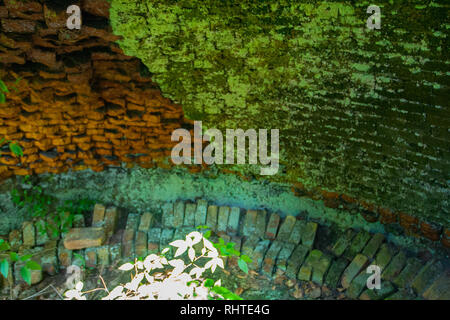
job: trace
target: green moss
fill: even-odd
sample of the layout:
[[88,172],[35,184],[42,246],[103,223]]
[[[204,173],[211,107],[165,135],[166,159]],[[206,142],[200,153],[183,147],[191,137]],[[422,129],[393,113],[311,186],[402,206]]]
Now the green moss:
[[[366,26],[368,1],[313,1],[263,0],[257,1],[187,0],[175,1],[139,0],[112,0],[111,22],[115,34],[123,36],[119,43],[127,55],[139,57],[149,69],[164,95],[182,105],[188,118],[202,120],[205,128],[279,128],[282,171],[271,180],[287,182],[300,182],[308,189],[321,188],[345,194],[394,209],[408,212],[433,221],[449,225],[449,153],[435,144],[448,139],[446,130],[436,138],[430,123],[409,120],[417,114],[417,105],[434,117],[446,119],[445,108],[430,109],[424,106],[444,104],[448,79],[429,74],[442,67],[434,65],[447,60],[441,48],[449,33],[444,0],[436,1],[381,1],[382,15],[382,30],[368,30]],[[429,164],[428,156],[441,162],[437,173]],[[250,174],[256,171],[249,166],[238,169]],[[441,129],[448,125],[443,122],[432,125]],[[417,137],[427,147],[417,148]],[[398,106],[403,112],[393,112]]]

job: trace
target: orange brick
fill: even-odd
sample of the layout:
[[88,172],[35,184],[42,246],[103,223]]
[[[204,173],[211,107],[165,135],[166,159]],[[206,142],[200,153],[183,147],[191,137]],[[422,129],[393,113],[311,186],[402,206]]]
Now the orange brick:
[[73,250],[77,250],[91,247],[102,246],[105,240],[105,230],[102,228],[91,227],[89,228],[74,228],[69,230],[64,240],[64,245],[66,249]]

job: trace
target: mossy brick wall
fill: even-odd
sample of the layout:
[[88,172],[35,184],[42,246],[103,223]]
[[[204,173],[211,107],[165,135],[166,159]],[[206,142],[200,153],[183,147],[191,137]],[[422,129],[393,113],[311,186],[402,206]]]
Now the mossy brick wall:
[[140,58],[153,74],[152,78],[161,88],[163,95],[182,105],[188,119],[202,120],[205,127],[228,128],[280,128],[282,172],[271,179],[297,184],[308,191],[320,188],[339,196],[345,195],[400,212],[407,212],[417,218],[403,219],[404,225],[416,227],[418,218],[449,226],[450,135],[448,36],[449,32],[448,1],[377,1],[382,13],[381,30],[366,29],[369,1],[294,1],[280,0],[242,1],[202,0],[195,1],[113,0],[110,13],[114,33],[124,37],[118,42],[126,54]]
[[[19,142],[24,150],[24,157],[14,158],[5,144],[1,150],[0,165],[0,174],[2,178],[12,175],[39,174],[45,172],[57,173],[71,169],[80,169],[90,168],[99,172],[107,165],[118,165],[124,162],[138,163],[144,167],[150,167],[170,154],[173,144],[170,140],[171,131],[186,124],[182,108],[162,97],[158,88],[142,70],[146,70],[138,59],[126,56],[114,41],[119,38],[111,33],[109,22],[109,3],[102,0],[66,1],[0,1],[0,77],[10,89],[6,104],[0,105],[0,137]],[[70,31],[66,26],[67,15],[66,10],[69,4],[79,4],[83,11],[83,26],[81,30]]]

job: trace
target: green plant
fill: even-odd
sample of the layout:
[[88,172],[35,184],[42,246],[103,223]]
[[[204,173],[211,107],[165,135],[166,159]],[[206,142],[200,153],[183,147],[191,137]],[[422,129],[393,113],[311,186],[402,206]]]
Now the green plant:
[[11,250],[9,243],[2,239],[0,239],[0,253],[3,253],[9,256],[9,260],[6,258],[0,261],[0,273],[6,278],[8,278],[10,266],[10,263],[12,263],[20,261],[24,263],[24,266],[21,267],[20,274],[23,280],[31,286],[31,270],[41,270],[41,266],[35,261],[31,260],[32,256],[29,254],[25,255],[21,255]]
[[[10,149],[13,154],[14,155],[18,157],[23,156],[23,151],[19,144],[15,142],[8,140],[4,138],[0,138],[0,145],[1,147],[4,143],[8,143]],[[0,79],[0,104],[5,103],[6,101],[5,93],[8,93],[9,91],[7,87],[4,82]],[[15,83],[17,84],[20,79],[21,78],[17,79]],[[17,90],[17,88],[14,89]]]
[[[225,243],[223,238],[219,237],[218,243],[212,242],[215,248],[219,250],[219,251],[223,257],[239,257],[238,261],[238,265],[241,270],[247,274],[249,270],[248,267],[248,263],[252,263],[252,259],[246,255],[240,254],[242,253],[234,248],[236,244],[232,242]],[[208,239],[212,236],[212,232],[208,226],[204,225],[196,227],[198,229],[205,230],[204,237]]]
[[76,215],[90,210],[95,203],[95,201],[89,199],[73,200],[67,200],[61,205],[57,205],[57,199],[50,195],[46,194],[42,187],[38,185],[33,185],[29,176],[25,176],[24,183],[30,187],[21,190],[14,188],[11,192],[11,198],[14,204],[20,208],[26,208],[28,213],[31,218],[38,219],[38,231],[42,234],[49,232],[55,238],[68,231],[72,226],[73,220]]
[[[65,291],[66,299],[87,300],[86,294],[99,290],[103,290],[108,294],[101,300],[166,300],[170,299],[223,300],[243,300],[239,296],[221,285],[221,280],[214,280],[203,276],[206,270],[214,273],[217,267],[224,268],[222,257],[215,245],[197,230],[188,234],[184,240],[176,240],[170,243],[159,255],[151,254],[144,259],[137,259],[133,262],[129,262],[122,265],[118,270],[135,272],[131,276],[131,281],[123,285],[120,285],[109,291],[105,283],[103,288],[82,292],[84,286],[82,282],[77,283],[74,289]],[[175,251],[173,259],[168,259],[169,252],[173,247]]]
[[4,103],[6,102],[6,98],[5,93],[8,93],[9,91],[7,87],[4,82],[0,79],[0,103]]

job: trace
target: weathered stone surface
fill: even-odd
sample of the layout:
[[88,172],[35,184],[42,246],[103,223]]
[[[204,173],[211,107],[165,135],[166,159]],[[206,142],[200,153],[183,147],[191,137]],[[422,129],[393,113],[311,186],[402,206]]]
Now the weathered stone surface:
[[397,277],[403,269],[405,267],[407,258],[404,252],[401,250],[398,254],[393,257],[391,261],[384,270],[381,275],[383,279],[391,281]]
[[297,245],[300,243],[302,234],[303,231],[306,226],[305,225],[305,221],[301,220],[297,220],[293,228],[288,240],[289,243],[294,243],[292,244]]
[[255,236],[256,236],[262,239],[264,236],[266,228],[266,224],[267,212],[264,210],[258,210],[257,213],[255,229]]
[[450,300],[450,271],[448,269],[444,272],[438,277],[436,279],[431,285],[423,294],[423,297],[428,300]]
[[89,227],[91,228],[73,228],[69,230],[64,240],[64,244],[65,248],[71,250],[75,250],[87,248],[91,247],[102,246],[105,240],[105,233],[103,228]]
[[97,265],[97,253],[96,249],[98,248],[87,248],[85,251],[85,259],[86,267],[91,268],[95,268]]
[[397,251],[394,247],[389,244],[384,243],[381,247],[377,255],[373,264],[374,264],[380,267],[383,273],[384,268],[388,265],[388,264]]
[[106,210],[105,214],[104,227],[107,240],[108,239],[116,232],[119,218],[119,212],[117,208],[115,207],[111,207]]
[[81,214],[75,214],[73,220],[73,227],[76,228],[81,228],[86,227],[85,220],[84,221],[84,216]]
[[46,230],[45,226],[45,222],[42,218],[35,223],[36,237],[36,245],[40,246],[45,244],[48,240],[49,242],[49,237]]
[[266,252],[270,244],[270,240],[263,240],[258,243],[253,251],[253,255],[251,256],[252,260],[252,262],[250,265],[250,267],[257,271],[259,271],[262,266],[263,259]]
[[141,217],[139,226],[138,231],[140,231],[146,233],[147,233],[149,229],[153,226],[154,218],[152,213],[146,212]]
[[[232,236],[231,241],[236,244],[235,245],[234,248],[239,251],[241,251],[242,243],[242,237],[236,236]],[[238,266],[238,262],[239,258],[235,256],[233,256],[228,259],[227,264],[230,268],[235,268]]]
[[25,222],[24,222],[22,226],[23,240],[23,245],[26,246],[31,247],[35,246],[36,242],[36,234],[33,222],[27,221]]
[[174,232],[173,241],[178,240],[184,240],[184,237],[183,232],[180,227],[179,229],[175,229]]
[[196,203],[187,203],[186,205],[185,212],[184,221],[183,225],[186,226],[194,226],[195,224],[195,223]]
[[318,264],[323,255],[323,252],[319,250],[312,250],[309,254],[304,263],[300,268],[297,278],[300,280],[304,281],[308,281],[310,280],[312,276],[314,271],[314,267]]
[[9,233],[9,237],[8,240],[12,251],[18,251],[19,247],[23,244],[22,237],[22,233],[21,231],[16,229],[17,230],[13,230]]
[[50,240],[45,243],[44,249],[40,253],[35,256],[42,268],[42,271],[50,275],[55,275],[58,271],[58,252],[57,254],[58,240]]
[[371,237],[371,235],[366,231],[361,229],[353,239],[350,245],[344,253],[344,255],[347,259],[351,260],[357,254],[361,252],[363,248],[364,248]]
[[337,240],[331,249],[332,252],[335,256],[340,257],[344,252],[350,244],[355,234],[353,230],[352,229],[348,229],[342,236],[339,236]]
[[184,218],[185,205],[184,202],[180,201],[177,201],[174,205],[174,211],[173,228],[180,228],[183,226]]
[[82,10],[87,12],[93,15],[100,16],[105,18],[109,18],[109,11],[110,5],[109,1],[105,0],[86,0],[82,1]]
[[122,247],[120,243],[113,243],[115,244],[111,244],[107,247],[109,247],[110,261],[119,261],[119,260],[122,256]]
[[96,248],[97,262],[99,266],[108,266],[110,263],[110,250],[109,246],[101,246],[103,247],[98,247]]
[[0,18],[7,18],[8,16],[8,11],[6,7],[2,6],[0,6]]
[[381,300],[386,298],[397,290],[395,288],[389,281],[382,281],[380,289],[367,289],[360,295],[360,299],[363,300]]
[[342,287],[347,288],[349,287],[351,283],[354,278],[366,265],[368,261],[367,257],[361,254],[357,254],[350,264],[348,266],[344,271],[342,276],[341,283]]
[[173,225],[174,219],[174,207],[173,203],[165,203],[162,207],[162,226],[165,228],[172,228],[175,226]]
[[279,253],[281,250],[283,245],[281,242],[277,241],[272,241],[270,246],[264,258],[262,270],[263,275],[272,276],[274,269],[275,262],[277,258]]
[[60,241],[58,245],[58,255],[59,265],[62,267],[66,268],[72,264],[72,250],[69,250],[65,248],[63,241]]
[[286,274],[288,277],[292,278],[296,278],[300,268],[304,262],[308,253],[309,253],[309,248],[303,245],[299,244],[300,245],[297,245],[287,263]]
[[241,253],[250,257],[251,259],[255,248],[259,241],[260,240],[256,237],[254,236],[252,237],[247,238],[243,241],[242,246]]
[[331,288],[336,288],[338,285],[342,275],[349,263],[348,260],[342,257],[339,257],[339,258],[333,261],[327,274],[325,281],[326,285]]
[[411,287],[413,288],[414,292],[418,294],[418,295],[422,295],[424,292],[434,281],[444,270],[444,268],[441,262],[432,260],[427,263],[416,276],[411,283]]
[[302,281],[310,281],[312,274],[312,266],[310,265],[303,265],[300,269],[298,273],[297,278]]
[[228,223],[230,211],[230,208],[226,206],[221,206],[219,209],[217,231],[223,234],[227,232]]
[[105,211],[106,209],[104,205],[100,204],[96,204],[94,207],[93,213],[92,224],[93,227],[99,227],[103,226],[104,222],[105,215]]
[[410,283],[415,277],[421,269],[423,265],[422,262],[415,258],[410,258],[406,261],[406,265],[405,267],[400,273],[393,281],[394,284],[399,287],[402,288],[409,286]]
[[214,205],[209,205],[211,206],[208,206],[206,222],[206,225],[211,228],[212,231],[216,231],[217,229],[218,208],[218,207]]
[[121,251],[123,259],[124,258],[131,258],[135,256],[135,234],[136,236],[135,230],[127,228],[124,232],[122,236],[122,246]]
[[302,238],[301,243],[306,246],[307,246],[311,249],[313,248],[317,230],[318,226],[318,224],[314,222],[307,222],[303,229],[302,234]]
[[366,273],[366,270],[362,270],[353,280],[350,285],[346,292],[346,294],[349,298],[354,299],[358,299],[362,292],[366,289],[367,289],[367,280],[370,276],[372,274]]
[[196,211],[195,216],[195,226],[205,225],[206,223],[207,211],[207,207],[208,205],[206,200],[198,200],[197,203]]
[[140,214],[133,214],[129,213],[127,219],[126,227],[122,237],[122,245],[121,252],[123,258],[135,258],[135,243],[136,231],[138,227],[140,219]]
[[147,255],[148,246],[147,237],[147,232],[142,231],[138,231],[136,236],[135,249],[135,253],[137,257],[146,257]]
[[278,241],[287,242],[293,229],[296,222],[296,218],[294,216],[288,215],[284,220],[282,223],[278,232],[277,239]]
[[257,218],[257,211],[255,210],[247,210],[246,214],[245,214],[243,223],[242,228],[242,235],[247,236],[245,237],[255,236],[255,230]]
[[36,31],[36,21],[28,20],[5,19],[2,19],[1,22],[3,31],[5,32],[12,33],[22,33],[26,34],[33,33]]
[[362,253],[370,259],[372,259],[375,255],[382,244],[384,242],[385,238],[383,234],[377,233],[370,239],[366,246],[363,250]]
[[282,270],[280,271],[286,272],[287,268],[287,263],[293,252],[296,246],[292,244],[288,243],[284,243],[283,247],[280,252],[276,263],[277,269]]
[[138,228],[138,227],[140,220],[140,215],[138,214],[131,213],[129,214],[128,214],[126,226],[126,230],[132,230],[135,232]]
[[160,244],[160,249],[162,250],[166,247],[167,247],[173,238],[174,234],[174,230],[172,229],[163,229],[161,233]]
[[236,207],[232,207],[230,211],[230,216],[229,214],[227,233],[232,236],[233,236],[237,235],[239,230],[240,214],[240,208]]
[[155,254],[159,253],[159,249],[161,234],[162,231],[161,228],[151,228],[148,232],[148,254]]
[[325,276],[330,266],[332,260],[330,256],[326,254],[323,254],[315,264],[313,267],[313,271],[311,280],[316,283],[320,285],[323,285],[325,278]]
[[265,235],[266,239],[273,240],[276,238],[279,225],[281,219],[279,215],[276,213],[272,213],[270,216],[266,231]]

